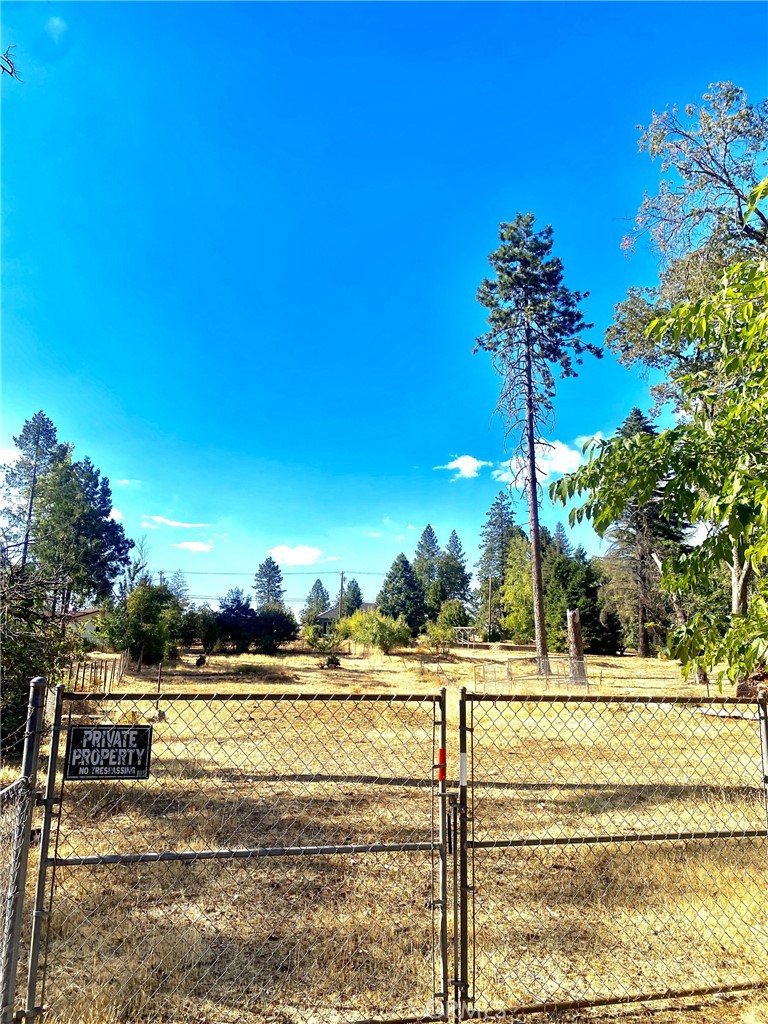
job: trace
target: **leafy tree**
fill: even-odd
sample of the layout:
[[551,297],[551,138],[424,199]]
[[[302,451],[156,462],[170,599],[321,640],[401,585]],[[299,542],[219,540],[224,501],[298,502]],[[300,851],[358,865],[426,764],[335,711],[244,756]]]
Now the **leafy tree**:
[[251,599],[249,595],[245,595],[241,588],[232,588],[219,602],[219,611],[218,615],[221,639],[230,644],[235,653],[243,653],[247,651],[257,635],[257,613],[251,606]]
[[11,525],[20,536],[21,552],[21,565],[27,564],[30,536],[37,495],[39,481],[50,467],[66,458],[72,447],[58,442],[56,429],[53,423],[41,410],[25,423],[20,434],[12,439],[19,450],[19,457],[15,463],[5,467],[5,487],[8,504],[5,511]]
[[658,194],[645,196],[637,218],[634,235],[648,233],[662,257],[674,257],[698,248],[702,241],[715,237],[740,247],[745,244],[765,248],[768,244],[768,216],[759,211],[750,219],[750,195],[762,176],[758,166],[764,165],[768,139],[768,101],[764,100],[755,106],[748,103],[745,91],[730,82],[719,82],[710,86],[701,104],[687,104],[683,114],[674,106],[652,116],[651,124],[642,131],[639,148],[659,160],[662,174],[672,171],[672,175],[661,179]]
[[423,593],[427,595],[431,586],[438,579],[439,565],[441,553],[438,541],[432,526],[428,524],[421,535],[416,548],[412,568],[422,588]]
[[342,601],[342,617],[348,617],[354,614],[354,612],[361,608],[363,603],[363,596],[359,585],[354,578],[349,580],[344,590]]
[[384,617],[398,618],[402,616],[407,622],[414,636],[425,622],[425,600],[421,586],[407,558],[401,553],[397,557],[390,568],[377,599],[378,609]]
[[[686,665],[708,670],[725,661],[730,679],[749,674],[757,661],[765,661],[768,648],[768,589],[762,571],[768,559],[768,372],[768,261],[738,264],[725,275],[721,288],[708,298],[682,305],[650,328],[653,333],[679,332],[695,338],[711,356],[714,373],[693,372],[680,379],[687,419],[657,435],[643,432],[599,443],[587,464],[551,487],[553,496],[563,501],[586,494],[586,503],[571,513],[572,519],[590,518],[599,533],[604,534],[635,500],[641,505],[656,496],[660,516],[689,522],[707,532],[700,544],[663,563],[662,582],[673,594],[697,589],[698,581],[717,571],[723,562],[731,565],[732,603],[730,616],[697,613],[670,639],[670,651]],[[750,596],[750,578],[757,582]]]
[[[647,502],[630,501],[622,515],[608,532],[611,543],[607,564],[612,566],[614,571],[607,585],[608,592],[613,591],[615,607],[624,611],[625,634],[635,636],[639,657],[649,657],[651,653],[651,640],[648,624],[651,620],[663,628],[670,624],[670,601],[660,591],[660,564],[664,557],[675,554],[680,550],[686,531],[676,519],[671,521],[659,513],[660,494],[656,491]],[[633,408],[616,433],[618,438],[630,438],[640,433],[656,436],[657,430],[638,408]],[[634,621],[631,625],[625,620],[628,609],[632,612]],[[629,586],[622,596],[616,593],[618,586]]]
[[178,637],[178,628],[180,624],[180,610],[179,603],[167,584],[152,584],[150,577],[144,576],[127,598],[124,643],[118,644],[119,648],[127,646],[136,659],[138,671],[146,663],[158,663],[170,654]]
[[613,323],[606,332],[606,342],[624,365],[639,363],[650,369],[664,371],[665,381],[652,387],[659,403],[680,400],[677,378],[705,367],[708,354],[697,344],[697,336],[678,331],[649,334],[647,328],[653,319],[668,316],[678,303],[702,299],[716,290],[721,273],[736,261],[764,253],[768,247],[768,214],[750,204],[751,193],[762,174],[768,142],[768,102],[750,106],[743,90],[728,82],[712,85],[700,104],[688,104],[682,114],[674,107],[654,116],[640,138],[640,148],[661,161],[662,176],[657,194],[647,195],[640,209],[633,234],[624,240],[625,248],[633,248],[636,238],[649,233],[661,261],[659,285],[651,288],[630,288],[626,299],[616,306]]
[[380,610],[372,611],[357,610],[346,622],[345,632],[357,642],[369,647],[373,646],[381,650],[383,654],[388,654],[397,647],[405,646],[409,643],[411,636],[411,627],[404,617],[395,618],[382,614]]
[[533,214],[517,215],[514,222],[500,225],[500,247],[488,257],[496,278],[486,278],[480,285],[477,298],[488,311],[489,331],[476,339],[475,352],[482,349],[491,353],[493,364],[502,380],[497,408],[505,415],[508,436],[516,436],[512,459],[521,459],[529,509],[532,577],[537,653],[541,672],[548,669],[539,537],[538,478],[535,449],[551,419],[556,388],[553,367],[558,367],[561,377],[576,377],[575,367],[585,350],[600,358],[602,351],[596,346],[583,342],[580,335],[588,328],[578,307],[585,295],[565,288],[561,259],[552,256],[553,243],[551,226],[535,232]]
[[505,614],[501,621],[504,632],[514,643],[529,643],[535,633],[532,578],[530,561],[531,557],[530,543],[525,536],[519,535],[512,538],[508,548],[505,571],[504,583],[501,593],[501,605]]
[[322,583],[322,581],[318,578],[313,585],[307,597],[304,608],[301,614],[302,623],[307,626],[312,625],[316,622],[317,616],[321,614],[330,608],[330,598],[328,592]]
[[259,653],[272,654],[281,646],[296,639],[298,632],[298,625],[292,613],[281,604],[273,603],[261,606],[255,614],[254,629],[252,644]]
[[202,606],[194,610],[194,620],[196,631],[195,635],[200,641],[206,654],[212,653],[220,642],[222,633],[222,627],[220,616],[207,605],[203,604]]
[[512,502],[508,492],[500,491],[486,515],[486,521],[481,531],[481,556],[476,568],[479,594],[478,627],[484,624],[489,640],[499,636],[501,611],[500,598],[500,590],[503,584],[507,555],[513,538],[524,536],[523,530],[515,524]]
[[66,612],[74,602],[79,604],[108,597],[119,572],[130,564],[129,552],[135,545],[125,535],[122,525],[111,517],[112,497],[108,479],[103,478],[88,458],[74,464],[69,455],[53,464],[38,482],[38,494],[33,516],[34,558],[43,571],[60,578],[64,581],[60,591],[54,596],[54,608]]
[[445,601],[441,607],[437,620],[438,625],[452,628],[465,626],[469,625],[469,617],[463,603],[455,599],[451,599]]
[[438,622],[428,622],[426,628],[427,643],[431,650],[438,655],[447,655],[454,642],[454,635],[453,628],[449,625]]
[[189,605],[189,588],[184,573],[177,569],[173,574],[168,585],[170,591],[176,599],[183,610]]
[[283,604],[283,596],[285,592],[282,585],[283,581],[281,570],[271,556],[267,556],[264,562],[260,564],[255,577],[253,588],[255,592],[257,608],[270,604]]
[[60,581],[47,577],[33,565],[10,561],[6,548],[0,548],[0,636],[2,640],[2,657],[0,661],[0,749],[7,758],[20,753],[23,744],[30,679],[41,674],[53,681],[69,658],[80,649],[79,638],[70,630],[66,630],[64,619],[48,614],[47,594],[60,585]]
[[466,558],[460,540],[455,530],[452,531],[445,549],[438,558],[438,579],[442,586],[446,600],[456,600],[466,603],[469,599],[469,594],[471,575],[466,568]]

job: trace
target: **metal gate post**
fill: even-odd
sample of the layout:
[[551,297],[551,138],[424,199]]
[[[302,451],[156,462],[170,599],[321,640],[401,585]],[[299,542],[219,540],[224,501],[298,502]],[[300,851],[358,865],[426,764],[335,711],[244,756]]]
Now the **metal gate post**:
[[758,711],[761,753],[762,775],[766,816],[766,820],[768,825],[768,702],[765,696],[761,696],[758,700]]
[[440,957],[440,1002],[443,1019],[448,1020],[450,996],[449,989],[448,905],[448,859],[450,852],[449,830],[451,826],[448,818],[449,810],[447,800],[447,716],[446,689],[442,688],[440,692],[439,710],[440,718],[438,769],[438,793],[439,829],[438,837],[439,853],[439,896],[440,906],[439,929]]
[[3,951],[3,981],[1,997],[2,1017],[3,1024],[14,1020],[14,1005],[23,909],[29,851],[31,838],[32,811],[36,781],[40,742],[44,719],[44,707],[47,682],[43,677],[35,677],[30,684],[27,725],[25,736],[21,776],[28,781],[29,790],[26,796],[27,806],[17,855],[18,867],[15,879],[11,880],[12,890],[9,894],[7,916],[9,922],[7,942]]
[[458,855],[458,898],[459,906],[458,921],[453,925],[458,931],[458,963],[456,967],[456,1003],[455,1012],[457,1021],[467,1020],[468,1014],[469,967],[468,962],[468,900],[469,896],[467,827],[468,813],[467,794],[468,790],[467,769],[468,756],[467,751],[467,711],[466,688],[462,687],[460,691],[459,714],[459,764],[458,831],[455,844]]
[[45,901],[51,829],[52,820],[57,801],[55,793],[64,686],[56,686],[54,713],[52,726],[46,784],[42,802],[44,809],[40,843],[38,869],[30,944],[25,1015],[25,1020],[32,1020],[42,1012],[42,1007],[36,1004],[38,969],[42,940],[42,930],[48,918],[48,913],[44,908]]

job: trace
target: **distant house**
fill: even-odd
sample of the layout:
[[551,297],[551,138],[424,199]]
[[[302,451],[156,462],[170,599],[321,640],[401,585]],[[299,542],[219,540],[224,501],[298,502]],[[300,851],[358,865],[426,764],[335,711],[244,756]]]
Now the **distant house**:
[[98,608],[89,608],[78,611],[68,613],[67,618],[69,622],[77,627],[85,639],[87,639],[92,643],[97,644],[102,641],[101,630],[101,624],[104,614],[103,610]]
[[[324,612],[317,616],[316,622],[321,628],[324,634],[338,621],[339,617],[338,606]],[[362,611],[375,611],[377,607],[375,603],[367,602],[363,602],[359,610]]]

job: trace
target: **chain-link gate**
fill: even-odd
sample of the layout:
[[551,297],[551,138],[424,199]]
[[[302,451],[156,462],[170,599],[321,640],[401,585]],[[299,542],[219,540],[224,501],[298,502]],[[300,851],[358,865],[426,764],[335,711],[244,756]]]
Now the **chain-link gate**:
[[27,1011],[31,1016],[45,1004],[47,1022],[111,1023],[126,1020],[308,1024],[376,1019],[445,1020],[448,1010],[447,874],[444,802],[445,696],[257,695],[100,695],[60,694],[55,736],[86,728],[104,744],[112,726],[152,723],[151,771],[144,781],[63,781],[55,742],[51,758],[48,805],[55,817],[50,850],[46,850],[48,908],[40,904],[35,935],[41,943],[39,973],[31,979]]
[[750,988],[768,980],[764,951],[768,943],[768,916],[762,882],[766,855],[766,706],[732,699],[487,696],[462,694],[460,716],[465,834],[459,889],[463,902],[464,1018],[601,1005]]
[[[725,698],[494,696],[462,693],[450,733],[444,696],[66,694],[58,693],[45,792],[25,1020],[46,1010],[46,1024],[113,1024],[129,1020],[193,1024],[337,1024],[368,1021],[453,1021],[746,989],[768,983],[764,959],[768,930],[761,880],[767,847],[768,726],[765,704]],[[117,725],[133,730],[150,723],[153,729],[151,770],[145,780],[62,781],[59,738],[88,732],[104,746]],[[446,783],[446,745],[458,738],[459,787]]]

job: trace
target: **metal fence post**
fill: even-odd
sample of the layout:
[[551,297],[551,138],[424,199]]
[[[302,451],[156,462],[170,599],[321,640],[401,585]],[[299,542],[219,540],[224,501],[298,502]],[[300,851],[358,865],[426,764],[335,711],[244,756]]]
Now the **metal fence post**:
[[458,949],[459,957],[456,974],[456,1018],[459,1022],[468,1018],[468,991],[469,979],[468,952],[468,899],[469,895],[468,872],[468,855],[467,830],[468,806],[467,795],[468,791],[467,714],[466,688],[462,687],[460,691],[459,714],[459,785],[458,810],[458,833],[456,840],[459,863],[458,868],[459,918],[454,927],[458,926],[459,938]]
[[40,1008],[36,1005],[38,966],[42,941],[42,929],[49,916],[44,908],[46,891],[48,860],[52,819],[56,802],[55,790],[59,743],[61,728],[62,704],[64,685],[58,685],[55,692],[55,701],[45,790],[43,800],[44,812],[41,833],[38,868],[29,955],[25,1017],[30,1020],[40,1012]]
[[438,769],[439,844],[439,869],[440,873],[439,886],[440,915],[439,923],[440,961],[440,1001],[443,1018],[448,1021],[450,996],[449,987],[448,907],[448,888],[450,844],[450,829],[447,787],[447,715],[446,690],[443,686],[440,692],[439,711],[440,717]]
[[761,753],[762,775],[766,816],[766,821],[768,825],[768,702],[765,696],[761,696],[758,700],[758,712]]
[[10,880],[6,909],[7,935],[2,960],[2,1024],[14,1021],[14,1005],[25,888],[31,836],[32,810],[33,806],[41,735],[44,721],[44,707],[47,682],[43,677],[35,677],[30,684],[27,724],[23,753],[21,777],[27,780],[28,790],[25,799],[25,805],[20,805],[20,815],[24,813],[24,819],[20,826],[20,838],[15,839],[19,844],[14,856],[15,867]]

